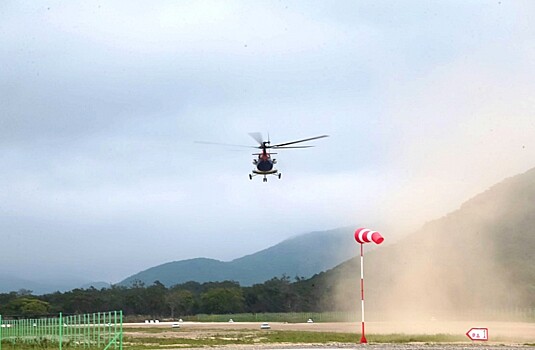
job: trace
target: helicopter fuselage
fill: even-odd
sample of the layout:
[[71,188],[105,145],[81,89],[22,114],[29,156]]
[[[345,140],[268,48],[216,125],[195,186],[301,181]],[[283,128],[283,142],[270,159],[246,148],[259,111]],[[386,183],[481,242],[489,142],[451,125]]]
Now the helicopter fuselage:
[[268,173],[272,171],[273,167],[276,162],[276,160],[272,159],[270,154],[264,149],[262,153],[258,154],[258,159],[253,160],[253,164],[256,165],[258,172],[264,172]]
[[257,168],[252,170],[253,175],[249,175],[250,179],[255,175],[264,175],[264,182],[268,181],[267,180],[266,175],[275,175],[279,177],[281,176],[278,170],[274,169],[274,164],[276,164],[276,159],[271,159],[271,154],[266,151],[267,150],[263,148],[262,153],[255,154],[253,155],[258,155],[258,158],[253,160],[253,163]]

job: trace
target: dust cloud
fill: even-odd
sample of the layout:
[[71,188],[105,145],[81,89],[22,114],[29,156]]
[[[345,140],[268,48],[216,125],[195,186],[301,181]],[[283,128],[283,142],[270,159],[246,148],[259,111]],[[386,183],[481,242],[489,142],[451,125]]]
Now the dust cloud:
[[[529,228],[530,210],[529,199],[535,188],[535,169],[522,175],[508,180],[475,197],[464,204],[457,210],[441,218],[426,224],[417,231],[391,244],[384,244],[365,254],[364,262],[365,282],[366,319],[372,321],[402,320],[426,325],[429,321],[489,320],[505,320],[515,316],[509,311],[534,303],[526,284],[519,283],[518,273],[512,273],[518,266],[511,265],[507,254],[522,256],[522,243],[516,245],[512,251],[512,243],[523,237],[527,251],[535,243]],[[356,258],[341,266],[331,281],[335,291],[333,297],[338,309],[354,312],[360,318],[360,259]]]

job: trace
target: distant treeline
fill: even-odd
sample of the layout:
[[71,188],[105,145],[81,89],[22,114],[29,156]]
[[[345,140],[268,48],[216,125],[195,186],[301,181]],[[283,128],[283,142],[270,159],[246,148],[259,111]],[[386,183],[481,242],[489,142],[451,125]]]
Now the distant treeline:
[[199,314],[262,313],[285,312],[315,312],[330,311],[332,306],[321,302],[322,296],[316,288],[310,288],[306,280],[296,277],[293,281],[287,275],[248,287],[242,287],[236,282],[230,281],[201,283],[189,282],[168,287],[156,280],[151,286],[138,281],[130,287],[114,285],[109,288],[96,289],[92,287],[87,289],[76,289],[66,292],[58,292],[37,296],[26,290],[0,294],[0,315],[28,317],[39,316],[61,312],[68,314],[92,313],[107,310],[123,310],[124,315],[147,315],[157,318],[171,318]]

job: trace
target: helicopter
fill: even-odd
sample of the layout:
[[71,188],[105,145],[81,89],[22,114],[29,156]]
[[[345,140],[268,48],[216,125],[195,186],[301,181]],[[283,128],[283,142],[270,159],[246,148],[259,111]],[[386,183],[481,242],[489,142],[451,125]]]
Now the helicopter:
[[293,141],[275,144],[272,145],[268,135],[267,142],[263,138],[260,132],[248,133],[258,144],[258,146],[251,146],[237,145],[200,141],[195,141],[198,143],[218,145],[233,146],[252,148],[256,148],[260,150],[258,153],[253,153],[252,155],[257,156],[252,162],[255,167],[249,175],[249,179],[251,180],[257,175],[263,176],[263,182],[267,182],[267,176],[272,175],[281,178],[281,173],[273,167],[278,161],[271,156],[277,154],[269,151],[271,149],[297,149],[315,147],[310,145],[298,146],[290,146],[295,144],[318,139],[328,137],[328,135],[324,135]]
[[252,180],[254,176],[260,175],[263,176],[263,182],[267,182],[267,176],[272,175],[276,176],[280,179],[282,174],[278,170],[273,167],[278,161],[270,156],[272,155],[278,154],[267,151],[270,149],[297,149],[315,147],[310,145],[300,146],[289,146],[291,145],[299,143],[318,139],[328,137],[328,135],[324,135],[293,141],[275,144],[272,145],[268,135],[268,140],[264,141],[261,133],[248,133],[260,146],[253,146],[261,150],[259,153],[253,153],[257,158],[253,159],[253,164],[257,169],[253,169],[251,174],[249,174],[249,179]]

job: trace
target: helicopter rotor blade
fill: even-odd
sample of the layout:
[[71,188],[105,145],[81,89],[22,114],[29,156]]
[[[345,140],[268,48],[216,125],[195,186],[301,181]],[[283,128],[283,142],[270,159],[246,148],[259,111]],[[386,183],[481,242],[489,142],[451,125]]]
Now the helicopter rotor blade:
[[275,146],[269,148],[280,149],[294,149],[311,148],[316,146],[308,145],[310,146],[288,146],[290,147],[283,146],[281,147]]
[[237,147],[252,148],[257,148],[257,146],[240,145],[234,144],[221,143],[205,141],[194,141],[195,143],[202,144],[216,145],[227,146]]
[[249,135],[261,146],[262,146],[264,141],[263,140],[262,134],[259,132],[250,132]]
[[304,142],[322,138],[328,137],[328,135],[320,135],[322,136],[318,136],[310,138],[294,141],[283,143],[278,144],[270,146],[273,148],[279,148],[283,146],[291,145],[292,144]]
[[226,146],[236,147],[249,148],[267,149],[271,148],[278,149],[286,149],[308,148],[315,147],[311,145],[301,146],[292,146],[288,147],[289,145],[318,139],[328,137],[328,135],[323,135],[305,139],[272,145],[270,145],[269,136],[268,141],[264,141],[261,132],[252,132],[248,134],[260,145],[257,146],[243,145],[223,143],[214,142],[206,141],[194,141],[195,143],[204,144]]

